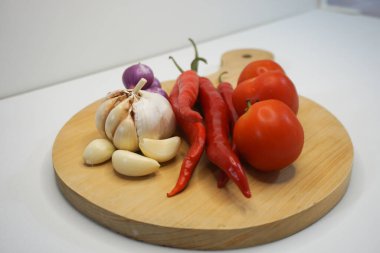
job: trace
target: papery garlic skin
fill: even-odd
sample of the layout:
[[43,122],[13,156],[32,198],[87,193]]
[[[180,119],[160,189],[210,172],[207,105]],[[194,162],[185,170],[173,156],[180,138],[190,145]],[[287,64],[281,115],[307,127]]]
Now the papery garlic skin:
[[155,172],[159,169],[160,165],[158,162],[152,159],[129,151],[123,150],[118,150],[113,153],[112,158],[112,164],[114,169],[119,173],[128,176],[144,176]]
[[96,113],[96,127],[101,135],[104,137],[106,137],[105,126],[105,124],[107,117],[110,112],[114,107],[118,99],[117,97],[114,98],[106,99],[100,106],[98,109]]
[[103,102],[99,107],[96,113],[96,126],[98,130],[103,137],[107,137],[105,131],[105,123],[108,115],[113,108],[119,103],[126,98],[125,92],[122,90],[115,90],[117,91],[110,92],[106,97]]
[[94,165],[102,163],[111,159],[112,155],[115,150],[115,148],[111,142],[109,140],[105,139],[96,139],[92,141],[86,146],[86,147],[83,153],[83,159],[86,164],[90,165]]

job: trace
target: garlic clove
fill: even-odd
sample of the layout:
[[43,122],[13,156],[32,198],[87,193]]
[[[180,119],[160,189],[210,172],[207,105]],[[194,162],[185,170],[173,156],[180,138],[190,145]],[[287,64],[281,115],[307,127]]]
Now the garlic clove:
[[113,139],[113,136],[117,127],[121,121],[122,120],[128,115],[131,104],[130,103],[130,98],[126,98],[128,99],[125,99],[112,109],[109,113],[106,119],[105,124],[105,132],[107,137],[111,140]]
[[113,153],[112,158],[112,164],[114,169],[119,173],[128,176],[142,176],[150,174],[155,172],[159,169],[160,165],[158,162],[150,158],[128,151],[124,150],[118,150]]
[[177,136],[166,139],[159,140],[144,138],[140,140],[139,145],[140,149],[144,155],[155,160],[159,162],[165,162],[170,160],[175,157],[177,153],[181,143],[181,138]]
[[161,139],[168,138],[174,134],[175,128],[175,117],[170,104],[167,99],[162,96],[158,94],[145,91],[141,90],[141,98],[132,105],[132,109],[134,113],[134,117],[137,134],[139,138]]
[[113,137],[113,142],[115,146],[119,149],[131,151],[137,151],[139,148],[138,143],[138,139],[136,131],[134,122],[130,113],[128,116],[124,119],[121,122],[117,127]]
[[105,125],[106,119],[111,110],[113,109],[118,99],[117,97],[111,97],[113,98],[106,99],[99,107],[96,112],[96,127],[101,135],[104,137],[106,137],[105,129]]
[[109,140],[105,139],[96,139],[92,141],[86,146],[86,147],[83,153],[83,159],[86,164],[90,165],[94,165],[102,163],[112,158],[112,154],[115,150],[115,148]]

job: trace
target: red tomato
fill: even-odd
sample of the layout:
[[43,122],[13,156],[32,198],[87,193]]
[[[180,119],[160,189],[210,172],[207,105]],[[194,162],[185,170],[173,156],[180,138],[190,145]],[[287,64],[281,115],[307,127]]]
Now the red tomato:
[[267,72],[262,74],[255,78],[248,79],[238,85],[233,92],[232,97],[233,104],[238,114],[238,115],[242,115],[246,111],[247,105],[247,101],[250,101],[252,103],[269,99],[276,99],[281,101],[288,105],[292,109],[295,114],[297,114],[299,105],[299,100],[297,92],[295,87],[291,80],[283,73],[278,71],[276,72]]
[[256,77],[264,73],[271,71],[278,71],[282,73],[285,73],[281,66],[275,62],[271,60],[258,60],[250,63],[244,68],[240,74],[238,81],[238,85],[242,82],[246,80],[251,78]]
[[252,167],[262,171],[270,171],[282,169],[293,163],[300,155],[303,147],[304,139],[304,134],[302,126],[293,112],[287,105],[280,101],[272,99],[259,102],[253,104],[246,113],[239,118],[235,125],[233,133],[233,140],[239,153]]

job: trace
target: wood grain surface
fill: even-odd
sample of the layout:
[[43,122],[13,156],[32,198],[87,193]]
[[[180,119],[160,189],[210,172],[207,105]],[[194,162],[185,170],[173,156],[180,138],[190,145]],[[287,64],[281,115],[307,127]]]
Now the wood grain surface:
[[[299,159],[290,166],[278,172],[270,173],[260,173],[248,168],[247,172],[253,198],[246,199],[231,181],[222,189],[216,188],[215,167],[203,156],[186,190],[175,197],[167,198],[166,193],[170,191],[176,182],[183,157],[189,147],[184,140],[175,159],[162,165],[159,171],[152,175],[136,178],[122,176],[114,171],[110,162],[91,167],[84,164],[82,158],[83,150],[90,141],[100,137],[95,127],[95,112],[101,101],[94,102],[73,116],[63,127],[56,138],[53,148],[53,163],[59,188],[65,197],[77,210],[114,231],[132,238],[150,243],[173,247],[195,249],[225,249],[246,247],[270,242],[293,234],[312,224],[324,215],[336,205],[345,193],[349,183],[353,154],[353,149],[350,137],[340,122],[328,111],[313,101],[301,96],[298,116],[304,128],[305,136],[305,146]],[[209,76],[214,82],[221,71],[229,71],[223,78],[235,84],[239,73],[246,64],[255,59],[273,58],[272,54],[261,50],[247,49],[227,52],[223,55],[220,71]],[[164,88],[169,92],[173,81],[163,82]]]

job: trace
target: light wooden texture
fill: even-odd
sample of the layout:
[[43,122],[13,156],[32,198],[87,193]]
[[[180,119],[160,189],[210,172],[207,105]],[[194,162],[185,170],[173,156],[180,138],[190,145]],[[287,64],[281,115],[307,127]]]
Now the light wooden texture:
[[[305,136],[305,145],[300,158],[291,166],[276,173],[258,173],[251,169],[247,171],[251,190],[253,195],[251,199],[244,198],[232,181],[223,189],[216,188],[215,169],[203,156],[186,190],[175,197],[167,198],[165,194],[175,186],[183,156],[188,147],[184,140],[176,158],[170,162],[163,164],[158,173],[140,178],[132,178],[119,175],[113,170],[110,162],[91,167],[84,165],[82,158],[82,153],[86,145],[92,140],[100,137],[96,130],[94,121],[95,113],[100,101],[95,102],[82,110],[66,123],[58,135],[53,148],[53,162],[59,187],[69,202],[81,212],[101,224],[121,234],[150,243],[182,248],[201,249],[222,249],[246,247],[269,242],[291,235],[315,222],[336,205],[346,191],[349,181],[353,156],[353,149],[349,136],[339,121],[330,113],[321,106],[302,96],[298,116],[304,128]],[[254,59],[272,58],[271,53],[248,49],[228,52],[222,56],[221,70],[230,72],[224,78],[235,83],[239,73],[246,64]],[[173,81],[162,84],[169,91]],[[214,81],[219,72],[210,76]]]

